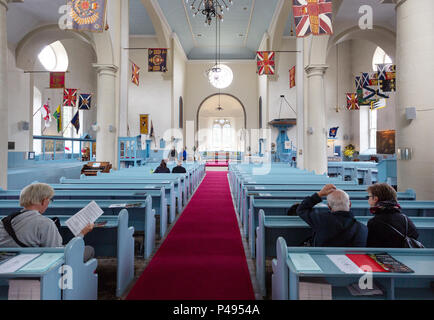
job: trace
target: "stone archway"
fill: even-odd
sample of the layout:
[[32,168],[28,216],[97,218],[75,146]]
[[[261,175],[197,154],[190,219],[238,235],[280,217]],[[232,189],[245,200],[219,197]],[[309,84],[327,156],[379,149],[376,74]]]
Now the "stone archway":
[[[245,107],[241,101],[235,96],[228,94],[213,94],[204,99],[199,106],[196,115],[196,128],[198,135],[196,146],[199,150],[214,151],[220,151],[218,150],[210,150],[213,149],[214,138],[210,136],[214,125],[221,123],[222,128],[230,128],[231,131],[230,146],[224,146],[225,151],[237,151],[244,148],[244,145],[238,140],[239,136],[247,126],[247,119]],[[221,109],[218,109],[220,105]],[[221,121],[227,121],[224,123]]]

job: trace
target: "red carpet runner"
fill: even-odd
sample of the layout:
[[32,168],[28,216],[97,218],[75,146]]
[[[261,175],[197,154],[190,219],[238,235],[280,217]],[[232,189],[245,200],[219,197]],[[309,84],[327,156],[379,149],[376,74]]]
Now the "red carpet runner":
[[254,295],[240,233],[230,193],[227,177],[227,172],[207,172],[204,180],[165,240],[127,297],[130,300],[225,300],[254,300]]

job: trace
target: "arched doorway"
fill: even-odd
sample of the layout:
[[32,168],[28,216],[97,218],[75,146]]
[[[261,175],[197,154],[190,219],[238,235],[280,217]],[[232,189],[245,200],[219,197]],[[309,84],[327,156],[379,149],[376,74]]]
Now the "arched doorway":
[[245,139],[244,134],[246,127],[246,114],[244,106],[240,100],[234,96],[227,94],[215,94],[206,98],[199,107],[197,113],[197,127],[198,137],[197,147],[200,152],[215,152],[222,151],[231,152],[244,151],[245,147]]

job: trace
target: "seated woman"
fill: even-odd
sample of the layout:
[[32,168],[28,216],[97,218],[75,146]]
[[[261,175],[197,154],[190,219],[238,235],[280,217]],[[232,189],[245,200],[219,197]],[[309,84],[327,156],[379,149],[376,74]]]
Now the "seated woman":
[[401,248],[405,247],[404,238],[407,236],[417,240],[419,235],[414,224],[405,214],[401,213],[401,208],[397,201],[397,193],[392,187],[385,183],[370,185],[367,190],[368,194],[368,202],[370,206],[370,210],[374,217],[367,222],[368,230],[367,247],[394,248]]
[[[24,209],[18,212],[12,214],[2,219],[2,223],[0,223],[0,247],[62,247],[63,240],[55,223],[52,219],[42,216],[47,209],[54,195],[54,189],[47,184],[41,183],[29,185],[22,190],[20,194],[20,204]],[[94,248],[85,245],[84,258],[85,262],[94,257]],[[80,236],[83,237],[93,229],[93,224],[90,224],[82,230]]]
[[165,161],[164,158],[161,162],[159,168],[158,166],[154,172],[155,173],[170,173],[170,169],[169,168],[168,169]]

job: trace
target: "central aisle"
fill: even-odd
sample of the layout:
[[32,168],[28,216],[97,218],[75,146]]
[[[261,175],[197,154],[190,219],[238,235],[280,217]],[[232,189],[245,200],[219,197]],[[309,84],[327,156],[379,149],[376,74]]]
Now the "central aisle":
[[227,178],[227,172],[207,172],[206,176],[173,228],[129,294],[127,299],[160,300],[234,300],[254,300],[254,293],[249,272]]

